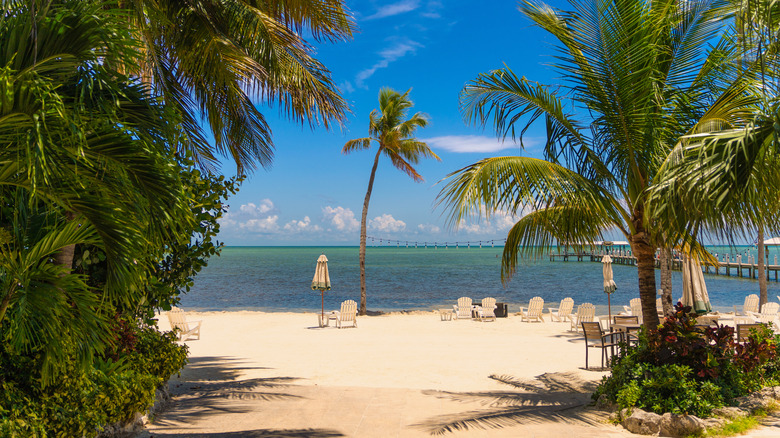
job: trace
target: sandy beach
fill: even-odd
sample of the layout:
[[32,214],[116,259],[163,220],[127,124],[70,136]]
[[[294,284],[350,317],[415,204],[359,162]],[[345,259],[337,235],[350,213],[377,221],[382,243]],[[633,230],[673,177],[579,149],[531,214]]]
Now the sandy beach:
[[[420,437],[442,434],[457,436],[539,436],[614,437],[635,436],[607,422],[607,413],[590,408],[590,394],[606,372],[585,370],[585,349],[582,335],[569,330],[569,323],[527,323],[515,315],[492,322],[462,321],[442,321],[436,312],[417,312],[358,317],[358,328],[318,328],[316,313],[207,312],[186,314],[189,320],[203,320],[201,340],[188,341],[191,363],[169,384],[175,400],[170,408],[156,417],[142,436],[167,437],[343,437]],[[600,350],[591,349],[590,366],[600,367]],[[170,328],[165,315],[160,316],[160,329]]]

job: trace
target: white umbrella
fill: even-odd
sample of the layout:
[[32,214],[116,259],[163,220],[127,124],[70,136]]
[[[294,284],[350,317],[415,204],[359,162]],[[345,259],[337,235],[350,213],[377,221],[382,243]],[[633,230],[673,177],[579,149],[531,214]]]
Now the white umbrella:
[[706,313],[712,310],[701,266],[697,259],[692,259],[689,255],[684,255],[683,264],[683,289],[682,304],[686,306],[690,306],[698,313]]
[[322,328],[324,319],[324,291],[332,289],[327,265],[328,260],[326,256],[323,254],[318,258],[314,276],[311,285],[311,290],[318,290],[321,292],[322,310],[320,325]]
[[604,291],[608,296],[608,307],[609,319],[611,323],[611,293],[615,292],[617,288],[616,284],[613,279],[612,261],[610,255],[605,255],[602,259],[603,268],[604,286]]

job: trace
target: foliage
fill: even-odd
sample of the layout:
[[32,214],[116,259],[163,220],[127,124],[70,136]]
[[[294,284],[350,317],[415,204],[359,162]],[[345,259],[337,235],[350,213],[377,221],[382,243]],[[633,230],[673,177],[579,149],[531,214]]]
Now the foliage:
[[775,384],[780,376],[780,358],[777,351],[778,339],[767,326],[753,332],[745,343],[737,343],[734,338],[734,329],[723,325],[701,329],[696,326],[696,315],[689,306],[682,306],[679,302],[675,307],[675,314],[670,316],[653,332],[641,332],[638,345],[616,358],[612,368],[612,375],[604,378],[593,397],[604,394],[621,408],[637,407],[661,414],[667,412],[707,416],[713,408],[722,406],[737,397],[743,396],[764,386]]

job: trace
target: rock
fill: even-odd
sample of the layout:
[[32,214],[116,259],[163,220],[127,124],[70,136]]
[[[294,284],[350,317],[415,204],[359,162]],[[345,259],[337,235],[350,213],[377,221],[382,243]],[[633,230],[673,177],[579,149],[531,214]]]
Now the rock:
[[[629,431],[633,433],[645,435],[655,435],[659,433],[660,429],[661,416],[635,408],[630,416],[629,416],[623,420],[622,425]],[[621,416],[623,416],[624,412],[621,412]]]
[[721,417],[732,420],[734,419],[746,417],[749,414],[746,411],[737,407],[724,407],[720,408],[712,409],[712,415],[716,417]]
[[769,397],[765,398],[758,392],[742,397],[736,398],[737,406],[752,413],[758,409],[765,409],[770,403],[770,401],[775,399]]
[[703,432],[705,428],[703,420],[695,416],[689,415],[678,415],[669,413],[665,413],[661,418],[660,423],[660,432],[662,436],[682,437]]
[[702,419],[705,429],[709,430],[709,429],[721,427],[726,424],[726,420],[722,418],[705,418],[707,419]]

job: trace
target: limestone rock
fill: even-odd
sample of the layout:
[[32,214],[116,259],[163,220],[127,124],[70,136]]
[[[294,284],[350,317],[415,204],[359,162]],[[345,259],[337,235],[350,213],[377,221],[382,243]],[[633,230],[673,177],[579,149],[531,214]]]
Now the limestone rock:
[[660,432],[662,436],[682,437],[703,432],[705,428],[703,420],[695,416],[689,415],[678,415],[669,413],[665,413],[661,418],[660,425]]
[[705,418],[707,419],[702,419],[703,423],[705,429],[709,430],[709,429],[721,427],[726,424],[726,420],[722,418]]
[[624,419],[622,425],[628,430],[633,433],[645,435],[654,435],[658,434],[660,430],[661,416],[635,408],[631,414],[626,419],[624,411],[620,413]]
[[737,407],[723,407],[719,408],[713,409],[712,414],[713,416],[726,418],[731,420],[745,417],[749,414],[746,411]]

